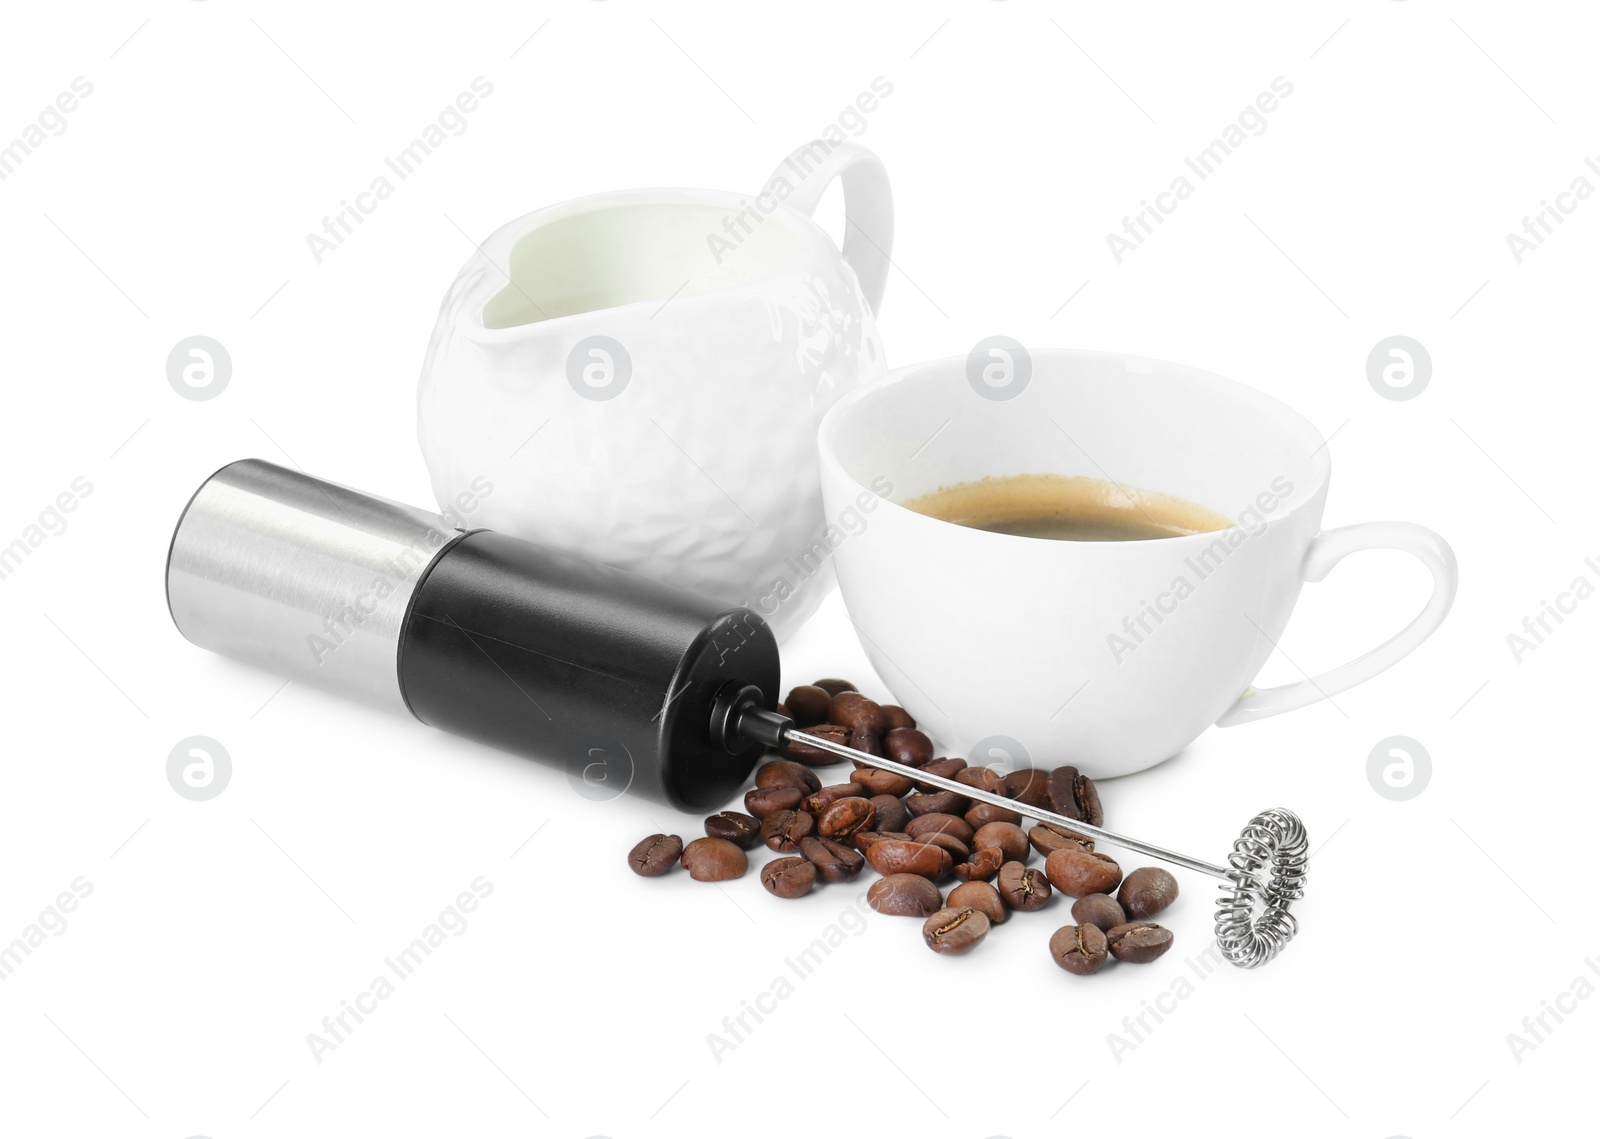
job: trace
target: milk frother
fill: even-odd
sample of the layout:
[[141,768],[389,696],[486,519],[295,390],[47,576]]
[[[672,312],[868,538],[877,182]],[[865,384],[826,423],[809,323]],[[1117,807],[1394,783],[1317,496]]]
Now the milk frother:
[[292,678],[408,712],[424,723],[523,755],[564,765],[575,780],[606,793],[626,787],[689,812],[722,806],[739,788],[763,749],[754,742],[729,750],[708,735],[710,697],[730,679],[776,693],[780,664],[774,636],[760,617],[617,569],[376,497],[259,460],[246,459],[218,470],[194,494],[173,534],[166,575],[169,610],[180,632],[195,644]]
[[689,812],[720,808],[740,789],[760,755],[793,741],[937,786],[1224,880],[1216,917],[1218,944],[1225,958],[1247,968],[1268,962],[1297,931],[1289,906],[1303,894],[1307,836],[1298,818],[1283,808],[1262,812],[1246,827],[1224,868],[804,733],[776,710],[780,671],[777,643],[765,620],[748,608],[729,606],[605,565],[334,484],[260,460],[246,459],[217,470],[195,493],[176,525],[165,580],[170,613],[180,632],[195,644],[287,676],[410,713],[425,724],[563,767],[579,785],[629,789]]

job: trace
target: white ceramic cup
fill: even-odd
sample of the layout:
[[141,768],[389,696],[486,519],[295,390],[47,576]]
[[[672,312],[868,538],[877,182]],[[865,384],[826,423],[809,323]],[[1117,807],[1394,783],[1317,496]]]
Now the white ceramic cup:
[[[1030,357],[1015,345],[898,370],[845,398],[825,415],[819,430],[824,503],[828,516],[860,519],[833,554],[846,606],[869,658],[896,698],[949,753],[1012,766],[1075,764],[1095,778],[1134,773],[1174,755],[1212,724],[1233,725],[1302,707],[1374,677],[1412,651],[1438,627],[1452,604],[1457,577],[1454,555],[1437,533],[1404,522],[1375,522],[1329,530],[1320,528],[1330,473],[1328,449],[1313,426],[1290,408],[1243,385],[1185,366],[1112,354],[1061,351]],[[951,484],[1027,472],[1085,476],[1184,498],[1237,521],[1228,530],[1145,541],[1060,541],[987,532],[921,515],[898,504]],[[1350,552],[1401,549],[1418,558],[1433,574],[1433,595],[1411,623],[1374,651],[1314,678],[1260,691],[1249,686],[1281,637],[1304,581],[1319,581]]]

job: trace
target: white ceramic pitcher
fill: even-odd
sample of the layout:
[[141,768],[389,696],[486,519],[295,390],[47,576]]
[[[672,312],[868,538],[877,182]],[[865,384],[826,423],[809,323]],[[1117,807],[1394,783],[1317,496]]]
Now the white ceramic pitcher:
[[[570,201],[526,215],[496,231],[464,267],[446,298],[425,359],[419,390],[419,439],[441,507],[477,486],[473,523],[574,552],[762,613],[781,638],[797,629],[834,585],[832,558],[841,521],[823,518],[814,438],[819,419],[842,395],[886,370],[875,321],[890,263],[893,217],[887,174],[877,157],[856,145],[817,140],[793,152],[755,196],[681,188],[622,191]],[[848,226],[841,251],[810,215],[833,178],[842,178]]]

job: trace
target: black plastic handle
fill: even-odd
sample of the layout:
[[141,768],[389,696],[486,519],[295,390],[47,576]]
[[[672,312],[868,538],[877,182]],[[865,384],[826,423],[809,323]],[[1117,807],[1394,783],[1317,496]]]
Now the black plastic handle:
[[592,787],[597,798],[628,790],[691,812],[721,806],[738,790],[764,749],[752,738],[714,737],[711,726],[716,695],[729,683],[755,690],[764,706],[774,708],[780,677],[776,640],[761,616],[581,558],[490,531],[468,533],[438,558],[418,587],[406,618],[398,654],[400,690],[411,712],[427,724],[565,768],[581,790]]

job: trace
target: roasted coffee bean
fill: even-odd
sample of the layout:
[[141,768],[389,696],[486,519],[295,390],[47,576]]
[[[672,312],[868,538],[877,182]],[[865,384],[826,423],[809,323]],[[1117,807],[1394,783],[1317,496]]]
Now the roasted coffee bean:
[[937,792],[926,794],[912,794],[904,800],[908,811],[915,816],[933,813],[949,814],[955,816],[961,816],[970,806],[970,800],[953,792]]
[[1105,963],[1108,952],[1107,937],[1097,926],[1087,924],[1065,926],[1055,932],[1050,939],[1050,951],[1052,958],[1062,969],[1077,975],[1095,974]]
[[1045,871],[1052,884],[1069,896],[1077,898],[1096,893],[1108,894],[1115,890],[1122,877],[1121,869],[1114,859],[1104,853],[1067,850],[1057,850],[1046,858]]
[[786,704],[780,701],[775,706],[775,712],[781,717],[789,719],[793,718],[790,714],[789,710]]
[[842,799],[856,797],[865,797],[861,786],[852,781],[823,787],[807,797],[802,804],[802,808],[820,817],[829,807]]
[[1003,794],[1003,780],[1000,774],[990,767],[969,765],[958,772],[954,777],[957,781],[980,790],[996,794]]
[[1044,873],[1035,868],[1027,867],[1019,861],[1010,861],[1001,866],[995,885],[1003,900],[1014,910],[1031,911],[1041,908],[1048,902],[1051,895],[1051,883]]
[[893,794],[875,794],[869,799],[876,811],[875,827],[886,830],[903,830],[911,817],[902,800]]
[[821,780],[811,768],[801,763],[783,759],[774,759],[761,764],[755,772],[754,781],[756,789],[768,789],[780,787],[798,787],[808,794],[817,791],[821,786]]
[[929,736],[914,728],[895,728],[888,731],[883,740],[884,756],[899,763],[920,768],[933,759],[933,745]]
[[1130,872],[1123,882],[1118,894],[1118,899],[1128,918],[1135,921],[1142,921],[1162,912],[1176,900],[1179,890],[1178,882],[1173,875],[1164,869],[1153,867],[1143,867]]
[[805,811],[783,810],[769,814],[762,819],[761,838],[768,847],[780,853],[791,854],[797,852],[799,841],[813,833],[815,826],[814,816]]
[[844,692],[857,690],[855,685],[851,681],[835,678],[823,678],[813,682],[812,687],[820,688],[829,694],[830,699]]
[[1075,820],[1080,820],[1084,817],[1076,795],[1076,782],[1079,776],[1078,768],[1069,765],[1055,768],[1049,774],[1049,806],[1057,813]]
[[1078,804],[1082,812],[1083,821],[1097,827],[1104,826],[1104,812],[1097,789],[1089,776],[1079,775],[1076,785],[1076,793]]
[[906,873],[916,874],[931,880],[937,880],[950,873],[953,863],[950,853],[938,846],[921,842],[894,840],[880,840],[872,843],[864,853],[875,870],[883,875]]
[[847,740],[848,745],[855,750],[877,757],[883,757],[885,753],[882,739],[878,734],[865,730],[851,730]]
[[1162,926],[1146,922],[1131,922],[1115,926],[1105,934],[1111,954],[1121,961],[1138,964],[1151,962],[1163,955],[1172,945],[1173,933]]
[[1057,850],[1094,851],[1094,841],[1084,836],[1075,834],[1054,825],[1041,823],[1030,829],[1028,835],[1030,843],[1039,854],[1046,857]]
[[1016,825],[1022,821],[1022,816],[1015,811],[982,802],[975,802],[964,815],[965,820],[977,830],[990,823],[1001,822]]
[[970,908],[982,913],[988,918],[991,924],[999,924],[1006,920],[1008,912],[998,891],[986,881],[968,881],[954,888],[949,894],[948,905],[957,908]]
[[692,878],[699,881],[722,881],[742,877],[748,868],[748,859],[744,851],[732,842],[724,839],[707,837],[694,840],[682,850],[682,862]]
[[788,709],[788,713],[798,727],[807,728],[825,722],[832,697],[826,690],[814,685],[804,685],[793,688],[784,702]]
[[658,833],[648,836],[633,847],[628,857],[629,866],[637,874],[647,877],[659,876],[674,866],[683,854],[684,844],[679,836]]
[[947,851],[951,856],[953,863],[966,861],[971,856],[971,850],[967,845],[948,833],[942,832],[931,832],[921,837],[918,841],[938,846]]
[[761,839],[761,823],[759,819],[748,814],[734,811],[724,811],[705,818],[705,833],[710,837],[726,839],[747,850],[755,846]]
[[903,708],[897,705],[882,705],[889,731],[899,728],[916,728],[917,724],[914,718]]
[[762,884],[769,892],[780,898],[793,899],[810,892],[815,885],[818,875],[818,868],[805,857],[781,857],[769,862],[762,868],[760,876]]
[[963,819],[955,815],[935,813],[927,813],[911,819],[904,829],[914,838],[939,831],[950,834],[964,843],[970,844],[975,832]]
[[876,911],[887,915],[925,917],[938,911],[942,905],[941,891],[928,878],[907,873],[895,873],[887,876],[873,883],[867,894],[868,904]]
[[885,840],[908,841],[913,841],[910,835],[903,832],[895,832],[863,830],[852,836],[851,840],[857,850],[864,854],[868,853],[872,845],[876,842]]
[[1091,779],[1081,774],[1075,766],[1063,766],[1055,769],[1048,775],[1049,805],[1056,813],[1097,826],[1103,825],[1103,812],[1097,791]]
[[889,795],[897,797],[906,794],[912,787],[912,780],[895,773],[865,766],[859,766],[850,776],[851,781],[863,786],[870,795]]
[[858,692],[839,693],[831,699],[828,717],[830,723],[881,737],[887,730],[887,719],[880,705]]
[[819,875],[825,882],[832,883],[851,881],[857,877],[865,865],[865,858],[861,853],[839,841],[825,838],[808,837],[801,840],[799,846],[800,854],[816,866]]
[[1014,771],[1005,776],[1002,781],[1002,793],[1009,797],[1029,806],[1045,808],[1049,807],[1049,774],[1041,770],[1028,768]]
[[[966,761],[958,757],[949,757],[931,760],[920,765],[920,769],[934,775],[953,780],[957,774],[966,767]],[[940,792],[941,788],[929,782],[914,780],[914,786],[917,791],[924,794]]]
[[937,953],[948,955],[961,955],[967,953],[983,940],[989,929],[989,920],[983,912],[969,908],[945,908],[930,916],[924,924],[923,934],[926,944]]
[[775,811],[796,809],[801,805],[807,793],[803,787],[782,786],[762,789],[758,788],[746,793],[744,802],[747,812],[758,818],[764,818]]
[[973,851],[968,860],[954,865],[951,872],[962,882],[977,881],[987,882],[995,878],[1005,861],[1003,853],[997,848],[989,847]]
[[1018,826],[1009,822],[992,822],[979,827],[974,834],[970,845],[975,849],[997,847],[1004,855],[1004,861],[1024,861],[1029,853],[1029,843],[1026,833]]
[[1095,926],[1103,932],[1127,921],[1123,908],[1117,900],[1105,894],[1097,893],[1083,896],[1075,901],[1071,910],[1072,917],[1077,923]]
[[[780,750],[781,755],[792,761],[815,766],[821,766],[841,762],[842,758],[830,752],[802,742],[803,737],[797,736],[790,738]],[[845,745],[849,742],[850,733],[847,729],[829,724],[823,724],[806,729],[806,734],[814,735],[836,744]]]
[[818,817],[816,827],[818,834],[825,838],[847,839],[859,831],[872,829],[875,821],[875,809],[869,799],[858,797],[846,797],[835,802]]

